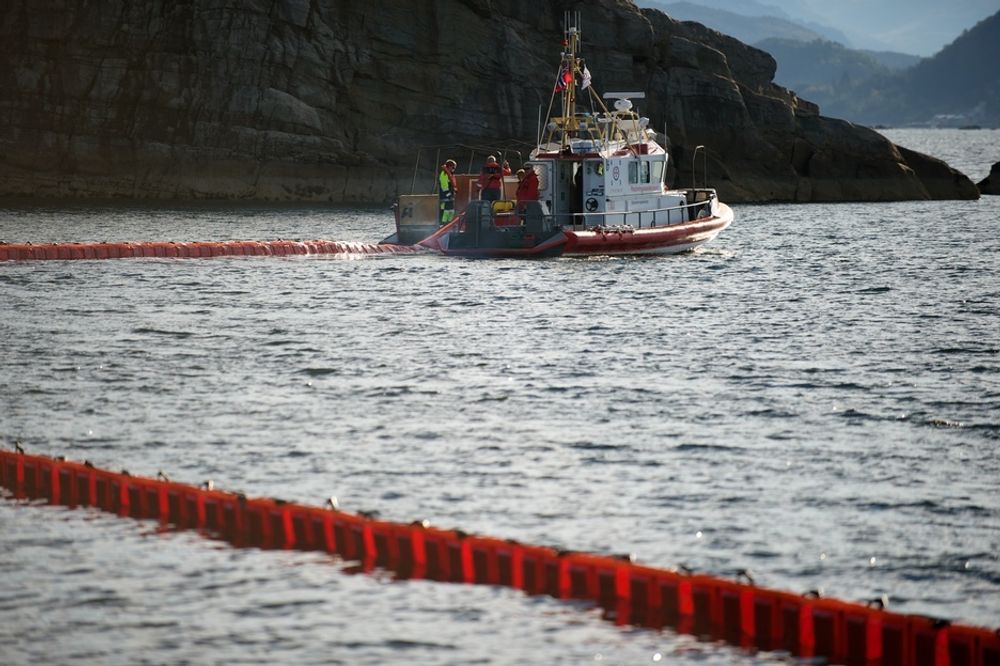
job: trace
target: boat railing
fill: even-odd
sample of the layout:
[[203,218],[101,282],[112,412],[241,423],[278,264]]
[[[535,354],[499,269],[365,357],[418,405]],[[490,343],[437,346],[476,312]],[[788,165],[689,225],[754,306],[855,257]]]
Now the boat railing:
[[[437,194],[438,185],[437,180],[441,165],[445,159],[462,160],[466,169],[464,174],[460,171],[457,175],[470,175],[476,178],[479,174],[478,165],[485,161],[485,157],[492,154],[501,162],[512,160],[519,164],[526,160],[520,148],[526,148],[530,145],[522,141],[509,140],[500,145],[439,144],[418,147],[412,175],[409,194]],[[429,161],[426,157],[433,152],[433,160]],[[461,155],[468,154],[467,162]]]
[[[564,226],[570,226],[577,230],[597,225],[587,223],[594,218],[603,218],[607,221],[604,226],[617,224],[630,226],[637,229],[674,225],[690,221],[698,218],[691,218],[690,211],[700,208],[710,211],[712,202],[716,195],[712,194],[707,199],[686,204],[675,206],[637,211],[611,211],[549,214],[548,218]],[[671,220],[670,212],[685,211],[688,215],[682,215],[680,220]],[[656,215],[666,213],[667,220],[657,220]]]

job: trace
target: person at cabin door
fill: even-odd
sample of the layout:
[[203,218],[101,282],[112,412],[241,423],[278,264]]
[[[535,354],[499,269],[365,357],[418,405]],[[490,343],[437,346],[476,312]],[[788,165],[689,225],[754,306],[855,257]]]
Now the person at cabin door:
[[523,217],[526,206],[526,202],[530,201],[537,200],[539,196],[539,182],[537,174],[533,167],[527,166],[523,169],[524,175],[520,180],[517,189],[516,196],[518,204],[518,212]]
[[455,198],[457,190],[457,184],[454,172],[457,165],[454,160],[448,159],[442,166],[438,176],[439,194],[439,224],[442,225],[449,223],[454,218]]
[[582,204],[583,192],[583,175],[584,169],[583,164],[573,164],[574,173],[572,181],[571,199],[569,208],[573,215],[573,224],[578,225],[585,224],[586,220],[581,214],[583,210]]
[[495,201],[501,198],[502,181],[503,175],[502,168],[495,156],[490,155],[482,169],[476,186],[481,190],[481,199],[487,201]]
[[504,160],[502,167],[503,176],[508,176],[512,174],[512,171],[508,161]]

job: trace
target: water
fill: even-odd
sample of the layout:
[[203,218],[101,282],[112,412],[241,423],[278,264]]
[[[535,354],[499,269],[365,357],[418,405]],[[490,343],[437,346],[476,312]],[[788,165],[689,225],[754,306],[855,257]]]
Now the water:
[[[403,256],[348,260],[324,257],[48,262],[0,265],[0,439],[20,439],[29,450],[193,482],[211,478],[223,488],[317,504],[335,493],[342,507],[573,549],[636,553],[641,561],[729,575],[748,567],[762,585],[861,600],[888,593],[894,610],[938,615],[986,626],[1000,625],[1000,314],[1000,197],[973,202],[736,206],[736,223],[702,251],[672,258],[517,261],[483,261]],[[614,627],[589,606],[523,596],[516,591],[346,574],[337,560],[317,554],[240,550],[187,533],[161,533],[153,523],[0,499],[0,663],[656,663],[770,663],[781,655],[753,655],[674,633]],[[7,241],[268,238],[379,239],[392,229],[386,210],[191,209],[86,208],[0,211],[0,238]],[[947,144],[960,156],[995,154],[967,171],[978,180],[1000,156],[995,133],[908,131],[892,138],[920,151]]]
[[909,129],[881,129],[882,134],[897,144],[937,157],[968,176],[977,183],[989,175],[991,165],[1000,161],[1000,129],[969,130],[949,129],[931,130]]

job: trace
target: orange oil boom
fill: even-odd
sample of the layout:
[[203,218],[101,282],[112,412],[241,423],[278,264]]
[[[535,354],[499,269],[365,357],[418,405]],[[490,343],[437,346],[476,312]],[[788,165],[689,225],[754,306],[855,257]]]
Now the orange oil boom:
[[428,526],[422,522],[400,524],[336,510],[244,495],[169,481],[102,470],[91,465],[0,449],[0,485],[9,488],[16,498],[43,498],[54,504],[91,507],[138,519],[154,519],[178,529],[197,529],[242,548],[321,550],[359,563],[362,570],[382,569],[394,572],[397,577],[469,584],[501,585],[560,599],[586,599],[598,604],[615,623],[674,630],[723,641],[746,649],[782,650],[804,658],[819,657],[838,663],[872,666],[1000,666],[1000,635],[995,631],[917,615],[893,613],[876,606],[760,588],[751,583],[645,566],[626,558],[567,551]]
[[428,251],[423,248],[413,246],[318,240],[301,241],[283,240],[259,241],[232,241],[207,242],[136,242],[64,243],[0,243],[0,261],[104,259],[133,258],[194,258],[228,256],[280,256],[325,254],[344,255],[401,254],[416,254]]

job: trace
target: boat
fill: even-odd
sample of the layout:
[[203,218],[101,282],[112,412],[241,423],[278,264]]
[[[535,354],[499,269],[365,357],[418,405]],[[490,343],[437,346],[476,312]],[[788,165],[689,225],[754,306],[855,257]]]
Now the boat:
[[[665,254],[687,252],[713,239],[733,221],[733,209],[719,201],[716,190],[705,185],[671,190],[665,185],[669,156],[644,117],[635,112],[632,100],[646,98],[643,92],[608,92],[601,96],[596,93],[588,67],[580,56],[581,33],[578,13],[572,18],[566,13],[562,56],[545,126],[521,168],[534,171],[539,183],[537,200],[520,201],[508,196],[516,190],[517,180],[509,175],[504,179],[502,200],[490,202],[475,198],[473,186],[478,174],[457,174],[456,218],[442,226],[438,224],[438,194],[413,194],[401,196],[395,206],[396,232],[382,242],[418,245],[448,255],[491,257],[530,257]],[[577,111],[577,94],[589,96],[592,112]],[[695,160],[700,152],[707,166],[707,157],[701,145],[694,152]]]

